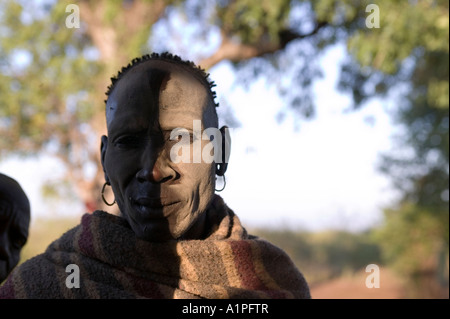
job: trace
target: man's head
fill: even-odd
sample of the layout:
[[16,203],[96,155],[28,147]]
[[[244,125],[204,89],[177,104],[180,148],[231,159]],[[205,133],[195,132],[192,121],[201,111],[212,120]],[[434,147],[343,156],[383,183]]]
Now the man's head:
[[20,258],[20,252],[27,240],[30,220],[30,206],[28,198],[18,183],[13,179],[0,173],[0,283],[4,280],[18,263]]
[[[214,196],[216,167],[215,163],[200,162],[176,163],[171,159],[171,148],[182,139],[171,139],[171,133],[179,127],[190,132],[190,141],[186,143],[192,159],[194,150],[194,121],[201,120],[201,130],[212,127],[217,128],[218,122],[214,99],[215,95],[211,90],[212,84],[207,80],[207,76],[190,62],[186,62],[169,54],[154,55],[135,60],[118,75],[109,89],[106,104],[106,113],[108,136],[102,136],[101,156],[106,182],[111,184],[119,209],[139,238],[154,241],[160,241],[183,238],[197,238],[202,237],[204,214]],[[201,149],[210,141],[200,140]]]

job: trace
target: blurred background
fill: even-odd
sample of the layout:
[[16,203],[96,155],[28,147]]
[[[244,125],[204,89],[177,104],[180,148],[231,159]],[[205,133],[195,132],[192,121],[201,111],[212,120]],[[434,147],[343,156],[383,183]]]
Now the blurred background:
[[[369,1],[347,0],[168,0],[26,1],[0,0],[0,172],[18,180],[31,200],[32,218],[29,240],[22,252],[22,262],[44,251],[47,245],[78,223],[82,214],[104,208],[100,194],[104,180],[99,159],[100,136],[105,134],[104,104],[106,89],[112,77],[133,58],[150,53],[168,51],[195,62],[207,71],[215,82],[220,122],[231,127],[232,148],[226,188],[221,195],[250,231],[280,246],[291,256],[310,284],[314,298],[449,298],[449,2],[444,0],[400,1],[378,0],[374,9]],[[369,263],[380,266],[380,288],[367,289],[365,268]]]

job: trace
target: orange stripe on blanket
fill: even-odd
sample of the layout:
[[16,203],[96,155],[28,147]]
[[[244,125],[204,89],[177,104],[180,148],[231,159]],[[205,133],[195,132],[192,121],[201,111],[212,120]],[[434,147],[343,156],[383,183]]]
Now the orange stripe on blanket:
[[221,255],[222,261],[224,265],[227,276],[227,282],[224,282],[224,286],[240,287],[241,283],[240,277],[234,261],[233,251],[231,247],[227,241],[215,241],[211,242],[219,249]]
[[267,288],[276,290],[280,290],[280,286],[278,285],[276,281],[269,273],[266,269],[261,255],[261,246],[260,242],[254,242],[250,244],[250,245],[252,252],[252,253],[254,260],[255,272],[256,270],[257,275]]
[[241,283],[243,288],[255,290],[266,290],[268,289],[260,279],[257,275],[253,261],[254,256],[252,255],[252,251],[249,243],[244,240],[239,241],[230,241],[230,245],[233,253],[235,265],[237,270],[240,275]]

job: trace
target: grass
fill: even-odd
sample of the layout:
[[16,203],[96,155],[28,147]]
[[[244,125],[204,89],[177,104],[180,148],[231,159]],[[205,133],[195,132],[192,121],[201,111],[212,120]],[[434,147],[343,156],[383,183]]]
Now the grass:
[[30,226],[28,241],[21,252],[21,258],[19,264],[39,254],[43,253],[48,246],[50,244],[68,230],[78,224],[81,217],[76,217],[70,218],[64,217],[66,218],[43,218],[34,220]]
[[256,229],[252,233],[265,239],[281,248],[290,256],[293,261],[302,272],[310,284],[315,284],[345,275],[350,275],[360,271],[370,264],[382,265],[381,255],[379,246],[372,241],[370,233],[352,233],[341,231],[333,231],[311,232],[286,230]]

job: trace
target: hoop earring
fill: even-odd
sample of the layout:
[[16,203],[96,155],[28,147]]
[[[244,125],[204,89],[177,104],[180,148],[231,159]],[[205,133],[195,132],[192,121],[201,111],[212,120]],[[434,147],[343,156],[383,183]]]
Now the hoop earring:
[[[220,192],[224,190],[226,186],[226,180],[225,175],[222,175],[223,179],[223,186],[220,190],[216,189],[215,190],[216,192]],[[216,179],[217,181],[217,178]]]
[[104,196],[104,192],[107,185],[110,185],[106,182],[105,182],[102,188],[102,190],[101,194],[103,202],[108,206],[112,206],[116,203],[115,199],[113,203],[108,203],[105,198]]

